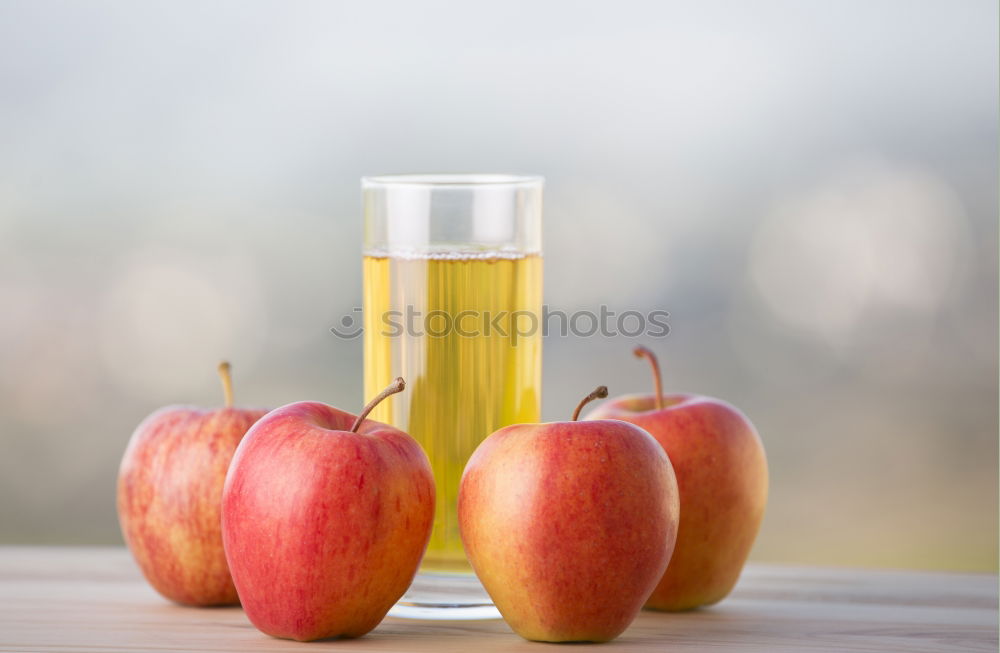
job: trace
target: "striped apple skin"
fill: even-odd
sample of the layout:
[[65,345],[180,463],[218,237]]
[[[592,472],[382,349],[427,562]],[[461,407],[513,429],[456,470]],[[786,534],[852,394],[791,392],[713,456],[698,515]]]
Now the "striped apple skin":
[[122,533],[126,543],[147,581],[164,597],[180,604],[198,606],[237,604],[239,600],[226,562],[221,533],[221,501],[226,472],[237,446],[250,427],[265,414],[266,410],[229,408],[206,410],[183,406],[172,406],[158,410],[146,418],[134,431],[121,462],[117,484],[117,510]]
[[223,537],[231,570],[246,616],[260,631],[275,637],[306,641],[336,637],[359,637],[375,628],[411,584],[427,545],[434,517],[435,484],[429,461],[418,443],[405,432],[366,418],[356,433],[350,430],[357,416],[318,402],[299,402],[276,409],[259,421],[241,442],[228,473],[223,494]]
[[663,408],[657,409],[653,395],[628,395],[609,400],[587,415],[586,420],[621,420],[640,426],[652,435],[669,455],[675,471],[680,497],[680,523],[674,553],[669,566],[644,607],[664,611],[683,611],[719,602],[729,594],[736,584],[761,526],[768,498],[768,466],[761,438],[750,420],[739,410],[726,402],[706,396],[677,393],[663,396]]
[[526,639],[542,641],[606,641],[617,637],[633,620],[665,571],[672,553],[678,525],[678,491],[670,460],[655,440],[642,429],[624,422],[611,420],[512,425],[495,432],[480,445],[469,460],[461,481],[458,511],[463,543],[471,564],[509,626]]

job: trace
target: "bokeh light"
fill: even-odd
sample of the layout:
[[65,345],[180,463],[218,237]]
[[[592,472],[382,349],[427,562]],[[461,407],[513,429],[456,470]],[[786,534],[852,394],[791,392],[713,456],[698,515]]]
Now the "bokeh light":
[[850,163],[815,187],[785,200],[760,224],[750,249],[749,275],[761,299],[780,321],[833,343],[847,343],[855,330],[872,317],[866,312],[874,307],[929,312],[938,309],[954,286],[957,270],[968,254],[968,235],[964,211],[953,190],[944,181],[926,172],[871,159]]

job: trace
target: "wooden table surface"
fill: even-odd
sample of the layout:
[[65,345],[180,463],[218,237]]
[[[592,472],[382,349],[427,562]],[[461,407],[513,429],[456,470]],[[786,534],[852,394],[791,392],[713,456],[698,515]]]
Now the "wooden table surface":
[[[959,574],[754,565],[747,568],[733,595],[715,607],[682,614],[642,613],[628,630],[612,643],[599,645],[600,652],[625,651],[998,651],[998,580],[996,575]],[[269,638],[253,628],[239,608],[189,609],[168,603],[147,586],[124,548],[12,548],[0,548],[0,651],[312,651],[323,649],[342,651],[473,651],[540,651],[547,645],[523,641],[500,620],[429,622],[389,618],[364,638],[303,644]]]

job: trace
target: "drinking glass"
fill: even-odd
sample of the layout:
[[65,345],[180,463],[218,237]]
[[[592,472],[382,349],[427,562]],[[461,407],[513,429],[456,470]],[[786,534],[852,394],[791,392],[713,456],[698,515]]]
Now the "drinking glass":
[[541,225],[543,179],[539,176],[434,174],[366,177],[362,181],[364,212],[364,396],[374,396],[399,375],[406,380],[406,390],[381,402],[371,417],[406,431],[421,444],[429,458],[436,482],[435,525],[416,581],[391,614],[402,616],[456,618],[498,615],[472,573],[462,547],[457,518],[457,496],[461,474],[470,455],[487,435],[506,425],[540,420],[542,268]]

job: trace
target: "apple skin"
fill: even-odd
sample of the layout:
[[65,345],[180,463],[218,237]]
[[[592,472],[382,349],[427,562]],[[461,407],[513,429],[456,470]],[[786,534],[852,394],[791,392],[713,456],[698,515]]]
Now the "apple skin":
[[375,628],[410,585],[429,540],[433,520],[435,487],[429,461],[417,442],[403,432],[373,420],[364,420],[357,434],[349,431],[355,416],[318,402],[300,402],[278,408],[261,419],[242,440],[228,472],[224,489],[222,527],[227,559],[247,617],[260,631],[276,637],[307,641],[337,636],[358,637]]
[[623,420],[644,428],[662,445],[673,465],[680,494],[680,525],[671,563],[644,607],[666,611],[680,611],[715,603],[727,596],[736,584],[760,527],[766,506],[768,490],[768,469],[763,445],[752,423],[735,407],[713,398],[688,394],[669,394],[664,396],[664,409],[656,410],[654,395],[627,395],[607,401],[588,414],[587,420]]
[[462,476],[458,501],[458,517],[465,551],[476,573],[509,626],[525,639],[543,641],[609,641],[624,631],[634,619],[659,580],[670,559],[678,524],[678,491],[670,461],[656,441],[644,431],[620,420],[512,425],[489,436],[472,455]]
[[117,483],[117,510],[123,537],[146,579],[164,597],[181,604],[198,606],[236,604],[238,597],[226,563],[221,534],[221,500],[224,481],[231,458],[244,434],[267,411],[230,408],[206,410],[182,406],[162,408],[149,416],[134,430],[121,462]]

